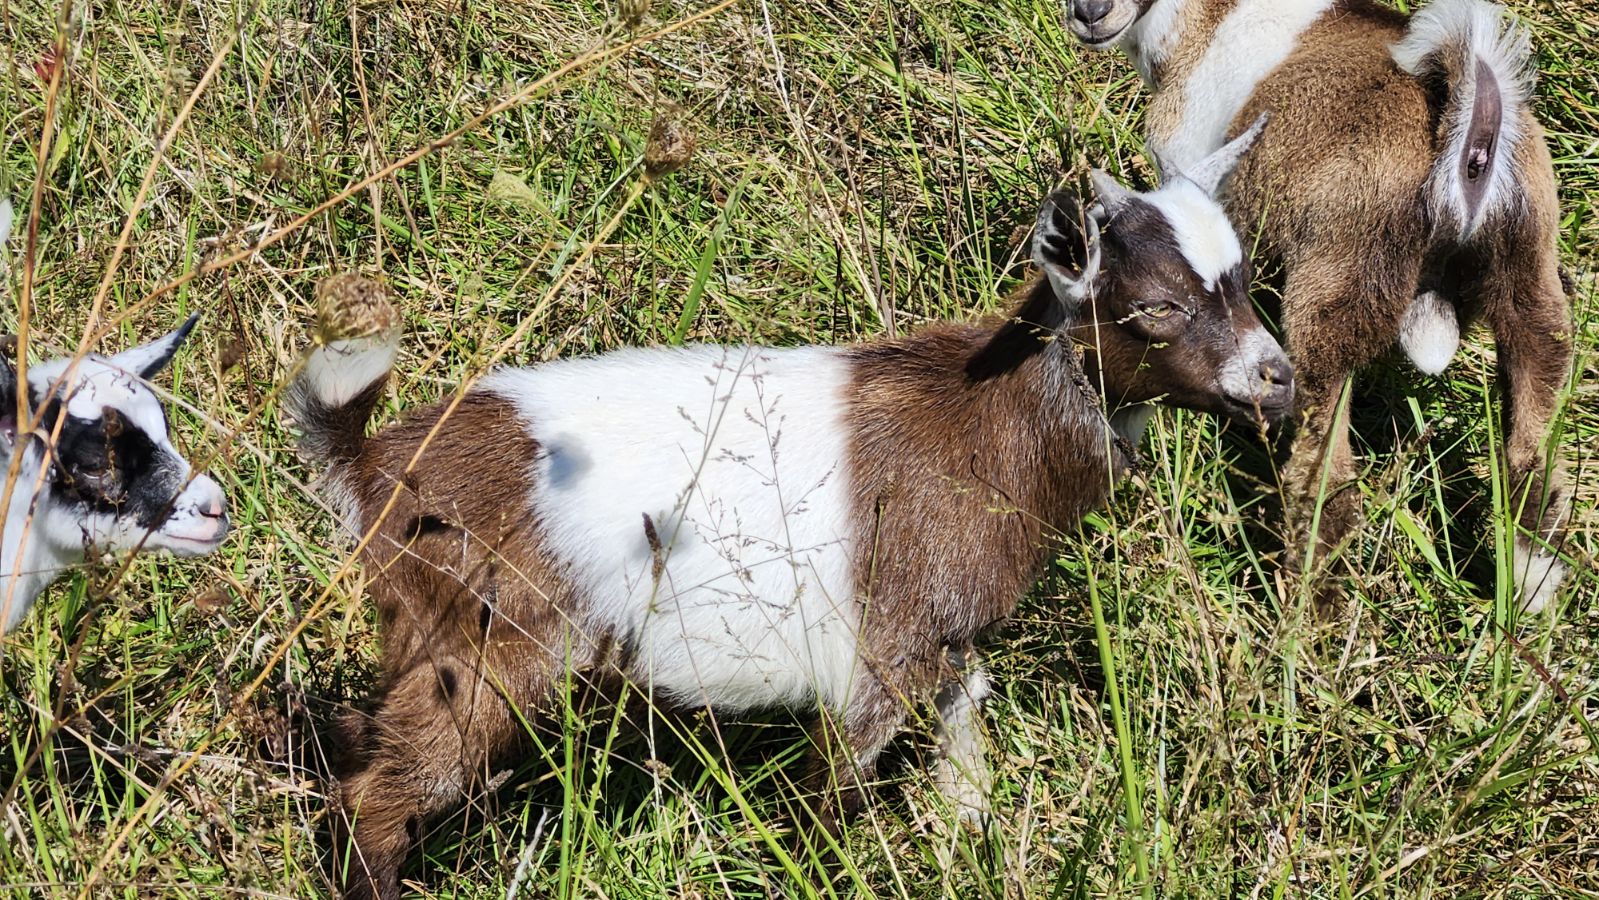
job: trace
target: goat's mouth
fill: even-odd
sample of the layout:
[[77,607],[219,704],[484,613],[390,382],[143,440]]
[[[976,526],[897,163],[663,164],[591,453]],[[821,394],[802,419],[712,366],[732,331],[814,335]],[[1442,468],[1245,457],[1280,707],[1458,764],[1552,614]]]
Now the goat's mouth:
[[1223,394],[1221,400],[1224,413],[1232,419],[1257,425],[1271,426],[1287,419],[1291,414],[1293,407],[1292,394],[1274,396],[1241,398]]
[[1114,46],[1137,18],[1136,4],[1123,5],[1118,3],[1116,8],[1108,17],[1092,23],[1087,23],[1074,16],[1069,16],[1067,24],[1074,37],[1082,44],[1092,50],[1104,50]]
[[224,542],[230,531],[230,524],[226,515],[218,516],[195,516],[177,526],[171,523],[152,533],[148,544],[153,549],[165,549],[179,556],[198,556],[208,554]]

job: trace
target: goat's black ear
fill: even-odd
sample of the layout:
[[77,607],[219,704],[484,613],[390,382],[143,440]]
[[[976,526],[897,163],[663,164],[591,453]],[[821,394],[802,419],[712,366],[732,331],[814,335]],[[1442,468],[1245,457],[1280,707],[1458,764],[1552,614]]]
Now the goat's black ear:
[[18,425],[17,414],[18,386],[16,371],[8,354],[0,354],[0,446],[8,453],[14,444]]
[[973,380],[983,380],[1010,371],[1041,350],[1076,318],[1098,272],[1100,255],[1098,222],[1094,210],[1085,210],[1075,197],[1065,192],[1054,192],[1043,202],[1035,222],[1031,247],[1034,263],[1046,276],[1031,286],[1021,303],[981,349],[967,363],[966,372]]
[[171,360],[176,351],[188,337],[199,317],[199,312],[193,314],[177,329],[146,344],[130,349],[111,357],[111,363],[125,371],[132,372],[145,379],[149,379],[161,371]]
[[1070,193],[1058,191],[1051,194],[1040,207],[1033,232],[1032,253],[1035,264],[1044,272],[1067,318],[1073,318],[1099,273],[1101,253],[1099,227],[1095,209],[1085,209]]

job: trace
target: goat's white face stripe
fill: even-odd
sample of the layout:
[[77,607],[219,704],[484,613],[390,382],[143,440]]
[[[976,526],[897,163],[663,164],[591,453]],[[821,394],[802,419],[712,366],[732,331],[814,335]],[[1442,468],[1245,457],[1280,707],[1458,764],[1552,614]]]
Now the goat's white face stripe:
[[1221,277],[1243,262],[1242,250],[1232,226],[1220,206],[1195,185],[1184,179],[1175,179],[1152,193],[1141,195],[1141,199],[1158,209],[1167,221],[1189,266],[1209,289],[1214,288]]
[[[158,397],[136,374],[127,372],[110,364],[102,357],[90,356],[80,362],[75,374],[76,384],[65,388],[60,392],[67,397],[66,409],[71,416],[94,422],[102,417],[104,407],[113,407],[144,432],[159,446],[171,448],[167,436],[167,425]],[[39,364],[29,368],[29,383],[40,395],[67,370],[71,360],[61,359]]]
[[[634,674],[678,701],[731,711],[820,700],[842,710],[853,677],[857,627],[850,549],[849,445],[843,418],[850,366],[836,348],[758,349],[735,347],[636,349],[493,374],[481,386],[513,402],[541,448],[533,473],[532,505],[550,551],[567,567],[598,629],[624,634],[636,644]],[[642,520],[648,514],[664,549],[659,581]]]
[[1201,60],[1184,80],[1182,117],[1175,133],[1161,136],[1160,153],[1181,170],[1192,168],[1225,143],[1226,133],[1260,82],[1283,62],[1295,48],[1302,33],[1332,4],[1332,0],[1239,0],[1221,21]]

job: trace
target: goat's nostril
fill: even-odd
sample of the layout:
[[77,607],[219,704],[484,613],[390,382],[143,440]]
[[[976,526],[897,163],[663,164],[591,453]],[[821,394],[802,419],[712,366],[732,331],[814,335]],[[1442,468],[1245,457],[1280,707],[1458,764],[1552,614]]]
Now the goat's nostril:
[[1274,363],[1262,363],[1258,370],[1260,379],[1263,383],[1275,386],[1287,386],[1293,383],[1293,370],[1290,366]]
[[1073,4],[1073,17],[1085,25],[1093,25],[1104,19],[1113,6],[1112,0],[1076,0]]
[[222,518],[225,514],[225,505],[220,497],[213,497],[207,499],[200,505],[199,510],[202,515],[208,518]]

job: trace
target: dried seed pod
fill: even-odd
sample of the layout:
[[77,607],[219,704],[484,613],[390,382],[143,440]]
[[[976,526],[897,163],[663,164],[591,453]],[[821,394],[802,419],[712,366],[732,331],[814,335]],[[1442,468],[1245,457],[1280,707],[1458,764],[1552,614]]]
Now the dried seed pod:
[[280,181],[288,178],[294,173],[292,164],[286,155],[277,151],[269,151],[261,155],[253,167],[254,171],[272,181]]
[[337,273],[321,280],[316,287],[317,318],[313,334],[319,343],[367,337],[389,333],[398,326],[398,313],[388,298],[386,289],[380,282],[355,273]]
[[691,159],[697,147],[697,142],[689,126],[674,110],[658,111],[649,133],[644,154],[645,174],[652,179],[657,179],[679,169]]
[[623,26],[629,29],[636,29],[641,23],[652,7],[652,0],[617,0],[617,16]]
[[213,616],[225,610],[232,603],[232,595],[225,584],[217,582],[206,589],[196,596],[193,602],[196,612],[207,617]]
[[221,371],[227,372],[239,365],[244,359],[246,352],[246,346],[243,335],[235,330],[221,348],[218,355],[218,361]]

